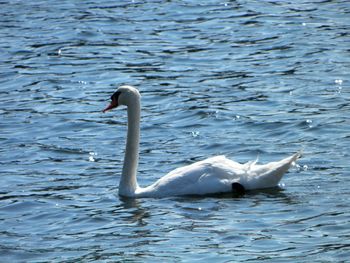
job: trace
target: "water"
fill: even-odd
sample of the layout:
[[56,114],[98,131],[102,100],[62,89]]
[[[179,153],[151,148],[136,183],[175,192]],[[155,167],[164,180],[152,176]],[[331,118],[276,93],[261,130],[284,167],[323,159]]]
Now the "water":
[[[350,91],[350,6],[348,1],[123,1],[0,1],[0,126],[1,185],[0,190],[0,261],[5,262],[156,262],[245,262],[341,262],[350,259],[350,193],[349,166],[350,130],[349,107]],[[305,154],[295,167],[283,178],[281,188],[250,193],[241,198],[222,197],[145,199],[131,200],[119,198],[117,193],[124,148],[126,113],[122,109],[106,114],[101,113],[117,86],[123,84],[137,85],[143,96],[141,156],[139,174],[139,185],[148,185],[172,169],[220,153],[241,162],[259,157],[261,162],[273,161],[303,149]]]

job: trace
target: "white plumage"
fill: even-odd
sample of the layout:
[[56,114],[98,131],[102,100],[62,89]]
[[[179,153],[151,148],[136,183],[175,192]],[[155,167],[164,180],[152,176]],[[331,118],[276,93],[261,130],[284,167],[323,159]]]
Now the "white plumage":
[[277,186],[283,175],[291,165],[301,154],[297,153],[289,157],[279,161],[261,165],[254,161],[243,164],[238,163],[228,159],[224,156],[216,156],[182,167],[175,169],[148,187],[143,188],[139,187],[136,177],[139,155],[140,109],[140,94],[136,88],[129,86],[121,86],[111,97],[112,101],[110,105],[104,110],[104,112],[121,105],[127,106],[128,112],[128,130],[125,156],[123,169],[119,186],[119,194],[123,196],[132,197],[160,197],[186,195],[201,195],[232,192],[232,183],[238,183],[248,190],[268,188]]

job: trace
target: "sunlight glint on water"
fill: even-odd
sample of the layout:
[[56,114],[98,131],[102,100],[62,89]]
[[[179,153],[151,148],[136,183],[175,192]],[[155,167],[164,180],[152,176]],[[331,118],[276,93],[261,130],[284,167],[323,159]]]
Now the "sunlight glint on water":
[[[217,1],[130,1],[116,2],[91,0],[87,2],[13,1],[0,3],[0,163],[1,167],[0,204],[0,262],[77,262],[82,261],[183,262],[203,261],[218,262],[345,262],[350,257],[349,190],[349,65],[350,15],[347,1],[284,2],[248,1],[223,2]],[[126,114],[124,109],[108,114],[100,113],[119,84],[137,85],[142,94],[142,127],[139,182],[144,187],[173,169],[213,155],[224,154],[237,161],[244,162],[258,158],[261,163],[277,160],[303,149],[303,157],[282,180],[280,188],[248,193],[243,198],[219,197],[191,197],[129,200],[118,197],[118,184],[122,163],[126,131]]]

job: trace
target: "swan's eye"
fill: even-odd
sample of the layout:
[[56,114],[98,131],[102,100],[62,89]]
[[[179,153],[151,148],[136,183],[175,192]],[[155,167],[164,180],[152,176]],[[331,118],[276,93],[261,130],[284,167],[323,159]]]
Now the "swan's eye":
[[111,96],[111,100],[114,101],[118,102],[119,95],[122,93],[118,91],[116,92]]

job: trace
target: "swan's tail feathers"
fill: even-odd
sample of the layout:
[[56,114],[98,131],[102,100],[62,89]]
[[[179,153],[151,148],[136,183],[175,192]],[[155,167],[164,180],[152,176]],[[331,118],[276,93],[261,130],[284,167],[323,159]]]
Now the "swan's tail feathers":
[[295,153],[295,154],[280,161],[275,162],[271,163],[272,172],[278,176],[282,177],[283,175],[290,167],[291,166],[295,165],[295,161],[302,156],[300,152]]
[[290,157],[289,157],[285,159],[290,159],[289,164],[290,162],[290,165],[294,166],[297,159],[301,158],[303,154],[303,150],[301,150],[299,151]]
[[297,159],[301,158],[303,155],[303,151],[305,150],[302,149],[300,150],[295,154],[293,155],[297,155]]
[[251,189],[264,188],[268,188],[277,186],[282,177],[301,155],[301,154],[302,153],[298,152],[297,153],[293,155],[281,160],[276,162],[272,162],[264,165],[256,165],[254,170],[253,171],[254,173],[258,175],[254,184],[255,185],[254,187],[250,187]]

